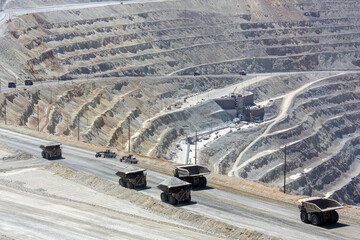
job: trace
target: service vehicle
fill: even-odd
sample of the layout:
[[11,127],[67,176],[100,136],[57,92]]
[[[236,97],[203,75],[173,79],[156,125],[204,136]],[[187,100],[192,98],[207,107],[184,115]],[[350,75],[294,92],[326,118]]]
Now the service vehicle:
[[120,157],[120,162],[123,162],[133,164],[137,164],[138,162],[138,161],[135,156],[131,155],[133,154],[127,154],[129,155],[124,155],[121,159]]
[[8,84],[8,88],[16,88],[16,83],[14,82],[9,82]]
[[104,150],[106,151],[102,151],[96,152],[95,157],[111,158],[116,158],[117,154],[115,152],[108,150]]
[[28,79],[29,80],[26,80],[24,81],[25,85],[29,86],[33,85],[33,81]]

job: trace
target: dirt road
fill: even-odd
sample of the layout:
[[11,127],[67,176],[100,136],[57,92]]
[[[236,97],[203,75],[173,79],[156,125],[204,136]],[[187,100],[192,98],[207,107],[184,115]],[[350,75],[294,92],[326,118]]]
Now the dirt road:
[[[192,204],[179,206],[180,208],[195,212],[204,216],[217,219],[223,222],[234,225],[238,227],[254,230],[280,238],[293,239],[355,239],[360,233],[360,226],[354,222],[347,222],[340,218],[340,222],[331,228],[321,227],[316,227],[307,224],[303,224],[299,219],[299,213],[296,207],[285,204],[266,201],[249,196],[229,192],[213,188],[209,188],[202,191],[193,191]],[[118,179],[114,174],[119,167],[127,166],[113,159],[96,159],[93,152],[87,150],[65,145],[63,150],[64,159],[58,160],[56,162],[81,172],[86,172],[117,183]],[[44,140],[9,131],[4,129],[0,129],[0,142],[7,143],[18,149],[35,156],[40,157],[39,145],[45,142]],[[140,192],[159,200],[160,191],[156,187],[157,184],[167,177],[167,175],[149,171],[148,176],[148,182],[149,188]]]

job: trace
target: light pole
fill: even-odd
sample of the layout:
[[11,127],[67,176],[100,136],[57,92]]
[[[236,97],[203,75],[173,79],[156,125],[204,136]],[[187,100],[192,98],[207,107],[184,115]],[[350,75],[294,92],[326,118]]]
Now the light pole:
[[130,120],[131,122],[130,117],[129,115],[128,122],[128,142],[129,140],[128,147],[128,151],[130,155],[131,147],[130,148],[131,145],[131,140],[130,136],[131,138],[130,129]]
[[197,160],[197,131],[196,129],[195,140],[195,154],[194,163],[196,166]]
[[286,193],[286,146],[285,144],[284,153],[285,151],[284,166],[284,193]]
[[38,133],[40,130],[40,115],[39,106],[37,106],[37,114],[38,116],[37,121],[38,119],[37,123],[38,127],[37,125],[38,129]]
[[78,129],[78,141],[80,141],[80,114],[79,112],[77,121]]
[[4,106],[4,117],[5,125],[7,125],[6,114],[6,99],[5,97]]

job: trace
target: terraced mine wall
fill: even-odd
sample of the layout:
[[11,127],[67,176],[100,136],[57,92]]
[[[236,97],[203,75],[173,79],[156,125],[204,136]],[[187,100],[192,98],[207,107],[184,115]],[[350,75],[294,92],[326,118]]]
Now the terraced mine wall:
[[216,127],[232,120],[231,116],[224,111],[214,102],[207,102],[193,108],[185,109],[180,109],[176,111],[165,111],[166,106],[173,103],[174,99],[182,101],[184,97],[200,92],[223,87],[241,80],[240,77],[235,78],[219,77],[199,77],[196,82],[190,77],[172,77],[170,78],[139,78],[96,80],[77,82],[54,82],[42,87],[33,87],[4,94],[0,99],[0,119],[5,119],[5,107],[6,111],[7,124],[24,127],[59,136],[66,136],[73,139],[77,139],[79,127],[81,141],[101,146],[115,147],[120,150],[126,150],[128,142],[128,124],[130,119],[132,150],[137,153],[164,158],[168,158],[171,151],[171,144],[176,140],[193,132],[197,129],[201,130]]
[[[40,131],[70,138],[77,138],[77,128],[80,121],[81,141],[103,146],[112,146],[122,150],[127,149],[127,131],[129,118],[132,130],[131,137],[133,150],[144,155],[167,158],[171,150],[171,144],[188,133],[220,126],[229,121],[229,117],[211,102],[174,112],[163,111],[166,106],[189,95],[227,86],[248,80],[239,76],[241,70],[249,73],[310,71],[308,74],[296,74],[270,77],[262,82],[256,80],[246,88],[254,93],[256,102],[273,100],[273,104],[265,110],[265,123],[226,135],[210,144],[200,154],[201,162],[207,165],[214,171],[224,174],[262,181],[280,187],[282,183],[283,149],[286,143],[288,151],[287,189],[296,194],[332,196],[348,204],[359,204],[359,192],[355,190],[359,185],[359,160],[358,153],[359,122],[359,73],[327,73],[328,70],[359,70],[360,64],[359,49],[359,16],[360,2],[348,0],[334,2],[317,0],[269,1],[265,0],[247,1],[184,0],[178,1],[134,4],[78,10],[49,13],[28,14],[14,19],[6,28],[4,37],[0,38],[0,80],[4,83],[10,80],[16,80],[20,83],[28,77],[38,80],[60,80],[83,79],[77,83],[53,84],[47,87],[9,93],[0,100],[2,120],[4,116],[3,109],[7,106],[8,123],[36,130],[40,118]],[[96,81],[84,81],[88,78],[96,78]],[[314,69],[324,73],[311,73]],[[195,71],[201,75],[193,78]]]
[[[319,81],[310,86],[294,98],[293,103],[287,111],[287,115],[279,121],[270,119],[264,124],[252,129],[234,132],[232,137],[221,138],[222,144],[215,142],[202,152],[202,157],[206,163],[211,159],[217,162],[217,171],[224,174],[233,174],[245,178],[254,179],[281,186],[283,181],[284,157],[284,146],[287,145],[287,184],[286,189],[294,194],[331,196],[333,194],[338,200],[352,204],[358,204],[359,192],[354,190],[358,183],[358,177],[360,172],[359,163],[359,95],[359,74],[352,74],[346,75],[338,74],[330,77],[318,76]],[[260,98],[265,95],[262,91],[266,90],[266,95],[270,97],[273,93],[262,85],[252,89]],[[272,79],[273,83],[286,84],[287,80],[283,78]],[[217,161],[212,157],[217,155]],[[227,146],[223,150],[221,146]]]
[[330,2],[324,1],[280,1],[272,2],[263,0],[251,1],[220,1],[202,0],[196,1],[189,0],[164,2],[118,5],[88,10],[67,11],[52,13],[41,13],[22,16],[7,26],[10,36],[1,40],[6,42],[11,51],[1,52],[4,67],[10,78],[16,78],[20,81],[30,76],[38,79],[59,78],[64,79],[83,78],[95,76],[108,77],[162,75],[191,75],[195,72],[202,74],[215,74],[238,73],[242,70],[249,72],[279,72],[312,70],[359,69],[359,12],[354,10],[360,3],[353,1]]
[[[19,0],[0,0],[0,5],[1,7],[1,3],[7,3],[3,6],[7,9],[27,8],[48,6],[59,5],[77,3],[82,3],[95,2],[91,0],[25,0],[27,1]],[[103,2],[110,1],[112,0],[97,0],[97,2]]]

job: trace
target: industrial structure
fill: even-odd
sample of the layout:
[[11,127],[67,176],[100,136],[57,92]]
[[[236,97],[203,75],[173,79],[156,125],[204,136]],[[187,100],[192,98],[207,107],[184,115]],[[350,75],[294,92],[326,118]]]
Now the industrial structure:
[[242,120],[249,121],[261,121],[264,119],[265,111],[263,106],[256,105],[254,102],[254,93],[247,91],[241,92],[235,92],[236,87],[233,92],[229,96],[225,96],[221,98],[214,99],[215,102],[223,109],[235,118],[236,116]]

